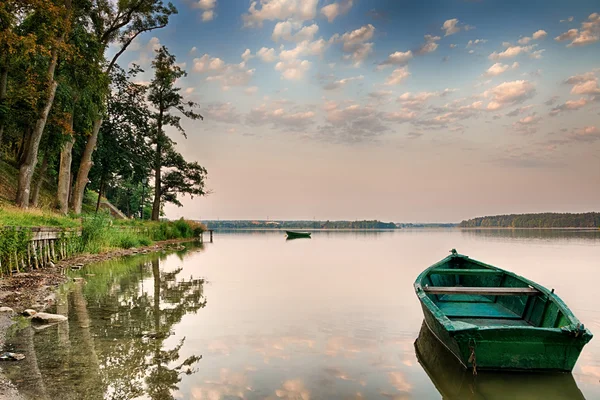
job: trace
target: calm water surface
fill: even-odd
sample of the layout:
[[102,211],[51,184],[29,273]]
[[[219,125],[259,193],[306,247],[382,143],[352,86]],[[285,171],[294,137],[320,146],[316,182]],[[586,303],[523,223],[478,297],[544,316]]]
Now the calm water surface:
[[[10,345],[28,356],[24,361],[5,364],[5,373],[29,399],[44,399],[354,399],[600,399],[600,301],[597,294],[600,275],[600,232],[413,230],[389,232],[315,232],[312,239],[286,241],[282,232],[250,232],[216,233],[214,242],[176,253],[138,256],[88,267],[76,273],[86,281],[72,283],[62,289],[56,311],[69,316],[68,324],[34,329],[22,323],[14,327]],[[447,364],[432,342],[417,360],[414,343],[421,329],[422,313],[411,284],[422,270],[447,255],[452,247],[469,256],[514,271],[555,290],[596,337],[586,346],[572,375],[479,374],[476,378]]]

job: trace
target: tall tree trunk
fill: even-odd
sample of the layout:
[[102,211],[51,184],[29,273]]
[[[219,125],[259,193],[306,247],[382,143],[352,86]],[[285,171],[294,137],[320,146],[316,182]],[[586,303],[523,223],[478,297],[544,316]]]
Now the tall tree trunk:
[[88,175],[93,163],[92,162],[92,156],[95,149],[100,128],[103,120],[99,117],[94,123],[92,131],[92,135],[88,138],[81,160],[74,188],[72,203],[72,210],[77,214],[81,213],[83,199],[85,191],[85,188],[88,182]]
[[52,77],[45,104],[33,130],[27,147],[25,151],[25,156],[23,162],[20,166],[19,170],[18,185],[16,201],[16,205],[21,208],[28,208],[31,186],[31,182],[34,170],[38,160],[38,152],[39,146],[47,119],[49,113],[53,103],[58,83],[53,79],[58,53],[56,49],[53,52],[52,60],[48,75]]
[[26,127],[23,131],[23,133],[20,141],[18,147],[16,158],[18,165],[20,165],[24,162],[26,153],[26,149],[27,149],[29,144],[29,140],[31,136],[31,128],[30,126],[26,126]]
[[158,119],[157,120],[157,142],[155,158],[155,194],[154,199],[151,219],[154,221],[158,221],[160,216],[161,194],[161,177],[162,155],[162,142],[163,134],[162,130],[163,114],[164,111],[161,102]]
[[[8,68],[6,63],[0,66],[0,106],[5,102],[7,93]],[[0,144],[1,146],[5,122],[5,118],[0,118]]]
[[[58,205],[61,213],[66,215],[68,211],[70,181],[71,175],[72,151],[74,143],[74,139],[72,135],[69,136],[61,151],[58,177],[57,200]],[[69,119],[70,128],[72,132],[74,117],[72,113]]]
[[31,201],[34,207],[38,207],[39,195],[47,170],[48,166],[48,157],[49,159],[48,151],[45,151],[43,161],[39,171],[39,175],[36,182],[35,182],[33,191]]

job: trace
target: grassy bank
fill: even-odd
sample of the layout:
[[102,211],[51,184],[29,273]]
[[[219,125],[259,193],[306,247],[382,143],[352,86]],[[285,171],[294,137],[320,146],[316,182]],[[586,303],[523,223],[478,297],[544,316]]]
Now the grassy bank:
[[[205,229],[204,225],[193,221],[187,221],[182,219],[175,221],[150,221],[114,220],[106,213],[90,214],[77,218],[61,215],[47,211],[35,209],[25,211],[14,207],[0,207],[0,274],[7,274],[15,265],[16,260],[26,259],[32,255],[28,249],[28,244],[32,234],[27,228],[44,226],[65,229],[64,238],[69,248],[69,254],[83,254],[88,253],[95,254],[116,249],[129,249],[135,247],[147,246],[156,241],[176,239],[191,239],[200,235]],[[73,229],[81,230],[81,236],[72,234]]]

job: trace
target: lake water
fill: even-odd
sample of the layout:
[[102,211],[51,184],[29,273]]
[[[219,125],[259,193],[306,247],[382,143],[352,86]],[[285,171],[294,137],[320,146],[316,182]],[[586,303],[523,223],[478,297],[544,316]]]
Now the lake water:
[[[312,239],[285,240],[283,232],[245,232],[215,233],[214,242],[173,253],[137,256],[87,267],[71,275],[85,279],[65,286],[59,294],[56,311],[69,316],[69,323],[42,329],[29,327],[24,321],[15,326],[8,345],[26,355],[26,360],[3,364],[4,371],[27,398],[36,399],[424,399],[498,399],[600,399],[600,301],[597,294],[600,274],[600,232],[511,230],[402,230],[390,232],[315,232]],[[428,364],[428,354],[417,360],[414,343],[421,329],[422,312],[411,284],[422,270],[447,255],[451,248],[477,259],[510,270],[552,288],[596,336],[584,349],[572,375],[472,374],[447,366],[438,358]]]

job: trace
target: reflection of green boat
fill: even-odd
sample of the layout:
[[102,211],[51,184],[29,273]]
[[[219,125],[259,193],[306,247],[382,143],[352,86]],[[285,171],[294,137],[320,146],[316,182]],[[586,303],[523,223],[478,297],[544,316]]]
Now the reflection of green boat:
[[571,371],[583,347],[592,337],[592,333],[583,326],[554,292],[515,274],[469,258],[452,250],[452,254],[421,273],[414,284],[415,289],[422,306],[426,324],[445,347],[449,349],[465,367],[481,369],[543,370]]
[[543,400],[564,399],[575,400],[584,399],[571,373],[552,372],[548,373],[526,373],[483,371],[475,375],[470,371],[465,369],[447,349],[441,344],[424,323],[423,323],[419,336],[415,342],[416,355],[419,362],[444,400],[498,400],[502,399],[521,400]]
[[287,235],[287,237],[291,239],[298,238],[309,238],[311,237],[311,233],[309,232],[301,232],[289,231],[285,231]]

